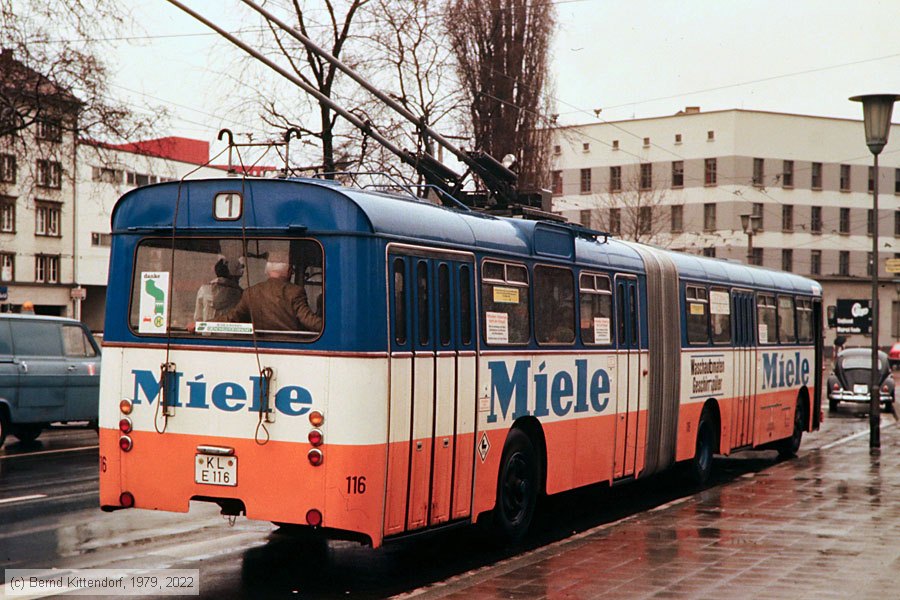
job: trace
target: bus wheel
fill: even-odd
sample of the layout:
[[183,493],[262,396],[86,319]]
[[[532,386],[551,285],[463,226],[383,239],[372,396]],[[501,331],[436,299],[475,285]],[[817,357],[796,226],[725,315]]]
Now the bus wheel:
[[795,414],[793,424],[793,429],[791,437],[782,440],[778,442],[776,448],[780,458],[785,459],[795,456],[800,447],[804,428],[803,410],[802,405],[798,402],[795,410]]
[[510,433],[505,444],[502,456],[497,489],[497,500],[494,517],[495,526],[503,540],[515,544],[523,539],[529,528],[534,515],[538,497],[539,475],[536,453],[529,437],[520,430],[514,429]]
[[704,409],[697,427],[697,436],[694,456],[689,463],[689,475],[692,482],[701,486],[706,484],[710,478],[713,467],[713,456],[715,449],[715,441],[714,420],[709,417],[709,412]]
[[23,443],[29,443],[34,441],[38,438],[42,431],[42,427],[41,424],[21,424],[15,426],[11,433]]

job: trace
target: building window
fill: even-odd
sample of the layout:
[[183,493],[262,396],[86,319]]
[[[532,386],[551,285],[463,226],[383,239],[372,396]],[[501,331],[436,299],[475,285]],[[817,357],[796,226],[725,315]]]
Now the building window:
[[652,212],[652,206],[640,206],[638,209],[638,218],[637,227],[638,233],[646,235],[651,233],[653,217]]
[[752,185],[760,187],[764,185],[764,159],[760,158],[753,158],[753,164]]
[[782,205],[782,231],[787,232],[793,232],[794,226],[793,221],[794,213],[794,209],[793,205]]
[[681,144],[682,142],[682,134],[678,133],[676,134],[675,135],[675,144]]
[[591,209],[583,209],[579,211],[579,222],[583,227],[590,228],[591,226]]
[[810,227],[811,233],[822,233],[822,207],[818,206],[811,206],[811,222]]
[[895,211],[894,236],[896,237],[900,236],[900,211]]
[[640,166],[640,190],[647,190],[651,189],[652,185],[652,163],[642,163]]
[[0,197],[0,232],[7,233],[15,233],[16,229],[16,202],[14,198],[8,197]]
[[62,129],[60,121],[51,119],[42,119],[37,121],[37,139],[53,142],[62,142]]
[[561,195],[563,191],[562,172],[558,170],[551,171],[552,183],[552,188],[553,194],[557,195]]
[[874,191],[874,167],[869,166],[868,169],[868,173],[867,188],[870,193]]
[[851,170],[850,165],[842,164],[840,167],[840,191],[850,191],[851,181]]
[[895,182],[894,193],[896,194],[900,194],[900,168],[896,169],[895,170]]
[[97,182],[117,184],[121,184],[123,180],[123,170],[105,167],[92,167],[92,181]]
[[791,272],[793,269],[793,249],[782,249],[782,254],[781,269],[784,271]]
[[875,221],[874,218],[874,213],[873,209],[867,209],[867,235],[872,236],[874,232]]
[[40,159],[37,162],[37,186],[46,188],[57,189],[61,189],[62,177],[62,170],[60,162]]
[[671,205],[671,231],[674,233],[681,233],[683,230],[683,205]]
[[11,253],[0,253],[0,281],[11,282],[15,280],[15,254]]
[[704,231],[715,231],[716,227],[716,204],[712,203],[706,203],[704,206]]
[[591,190],[591,168],[585,169],[580,169],[580,193],[589,193]]
[[815,190],[822,190],[822,163],[818,162],[813,162],[811,166],[811,188]]
[[610,168],[610,183],[609,188],[610,192],[617,192],[622,190],[621,166],[614,166]]
[[583,142],[583,152],[588,153],[586,152],[590,152],[590,143],[585,142],[584,144]]
[[672,161],[672,188],[682,188],[684,184],[684,161]]
[[137,187],[149,185],[149,184],[158,182],[158,178],[151,175],[128,171],[126,174],[126,183]]
[[849,251],[839,251],[839,258],[838,271],[839,275],[845,276],[849,276],[849,266],[850,262],[849,257]]
[[794,162],[789,160],[783,161],[782,178],[782,185],[789,188],[794,186]]
[[92,246],[108,247],[111,246],[111,234],[109,233],[91,232],[91,242]]
[[705,184],[709,186],[716,185],[717,181],[717,159],[713,158],[709,158],[704,160]]
[[716,256],[716,248],[714,247],[707,247],[702,249],[702,254],[704,257],[715,258]]
[[609,233],[616,235],[620,235],[621,231],[621,214],[619,208],[609,208]]
[[850,208],[840,208],[839,227],[839,233],[844,234],[850,234]]
[[714,141],[715,137],[715,133],[713,130],[709,130],[707,133],[707,140],[710,141]]
[[59,283],[59,271],[60,259],[59,255],[45,255],[39,254],[35,256],[35,282],[50,283]]
[[822,255],[821,250],[812,250],[810,256],[810,275],[821,275],[821,265]]
[[650,138],[648,137],[644,137],[643,140],[643,147],[646,148],[650,147]]
[[554,145],[553,148],[553,154],[556,155],[560,155],[561,153],[561,146],[559,145]]
[[35,206],[35,235],[39,236],[58,237],[61,235],[60,227],[61,211],[61,204],[57,203],[36,201]]
[[756,266],[763,266],[763,249],[758,247],[752,249],[750,253],[750,264]]
[[0,154],[0,182],[7,183],[16,183],[17,173],[17,164],[15,155],[9,154]]
[[612,150],[619,150],[619,140],[613,140],[612,143]]
[[753,203],[752,208],[752,215],[757,217],[757,227],[756,231],[759,232],[764,230],[764,215],[763,208],[764,208],[762,203]]

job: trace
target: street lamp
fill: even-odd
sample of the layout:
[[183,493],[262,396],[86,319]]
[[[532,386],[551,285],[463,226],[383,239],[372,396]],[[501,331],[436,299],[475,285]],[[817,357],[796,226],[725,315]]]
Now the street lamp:
[[863,108],[866,143],[874,157],[873,211],[872,294],[871,308],[872,314],[872,359],[870,393],[870,453],[880,453],[880,392],[880,373],[878,357],[879,310],[878,299],[878,183],[879,179],[878,164],[878,156],[887,143],[890,130],[892,109],[895,102],[900,96],[893,94],[871,94],[851,97],[851,101],[862,102]]
[[748,241],[747,260],[748,265],[753,264],[753,236],[760,228],[761,215],[752,214],[741,214],[740,216],[743,230],[747,236]]

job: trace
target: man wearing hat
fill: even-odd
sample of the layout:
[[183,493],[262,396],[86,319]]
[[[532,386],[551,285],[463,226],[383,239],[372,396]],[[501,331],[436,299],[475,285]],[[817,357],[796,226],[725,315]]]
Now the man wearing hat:
[[282,330],[291,331],[302,330],[318,332],[322,330],[323,320],[310,309],[304,287],[290,282],[293,268],[286,253],[271,252],[268,257],[265,270],[267,279],[251,286],[245,290],[239,302],[228,314],[226,320],[230,322],[251,322],[256,330]]

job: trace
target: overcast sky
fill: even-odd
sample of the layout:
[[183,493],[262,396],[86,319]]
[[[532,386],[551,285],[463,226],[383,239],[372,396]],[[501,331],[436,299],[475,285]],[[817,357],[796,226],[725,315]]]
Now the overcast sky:
[[[599,119],[608,121],[673,114],[688,105],[707,110],[738,108],[840,117],[861,118],[861,106],[846,100],[851,95],[876,92],[900,92],[900,39],[896,25],[900,18],[900,0],[557,0],[558,20],[552,59],[557,114],[561,124],[597,122],[593,109],[602,108]],[[169,105],[174,115],[169,133],[213,141],[219,128],[262,131],[256,123],[222,118],[228,99],[221,97],[236,51],[166,1],[131,0],[142,31],[132,33],[148,39],[121,44],[113,59],[118,69],[113,93],[135,101]],[[185,0],[187,4],[231,30],[257,22],[240,2]],[[221,8],[232,5],[233,12]]]

